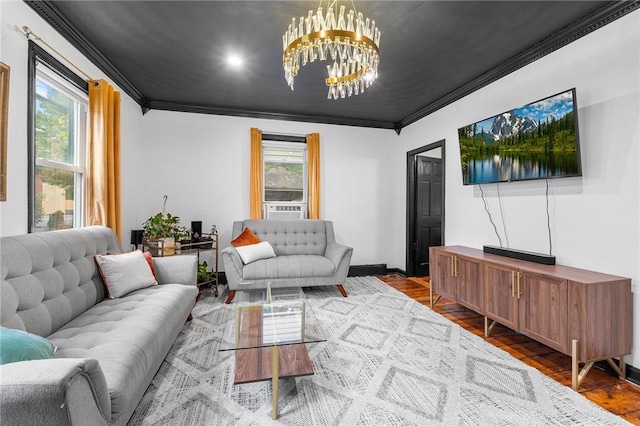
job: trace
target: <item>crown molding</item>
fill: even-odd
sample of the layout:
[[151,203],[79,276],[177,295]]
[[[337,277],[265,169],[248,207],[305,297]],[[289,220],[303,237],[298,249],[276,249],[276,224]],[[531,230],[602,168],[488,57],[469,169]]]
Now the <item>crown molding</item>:
[[152,110],[160,110],[195,113],[218,115],[223,115],[252,118],[288,121],[309,122],[323,124],[341,125],[385,129],[394,130],[396,126],[396,122],[348,118],[325,116],[278,113],[230,108],[216,106],[202,105],[195,105],[171,102],[159,101],[148,101],[148,107]]
[[640,8],[640,1],[620,1],[612,2],[556,32],[505,62],[478,77],[454,91],[444,96],[403,119],[399,124],[400,129],[421,119],[454,102],[512,73],[590,33]]
[[254,118],[317,123],[387,129],[397,129],[397,123],[386,121],[359,119],[354,119],[338,117],[277,113],[202,105],[185,104],[158,100],[152,101],[146,98],[90,41],[85,38],[83,34],[62,15],[54,3],[49,0],[25,0],[23,1],[52,26],[66,39],[137,103],[139,104],[144,114],[153,109],[161,110]]
[[89,60],[101,70],[116,84],[128,95],[143,108],[146,100],[142,93],[91,43],[83,34],[62,15],[57,7],[49,0],[23,0],[30,7],[42,18],[46,21]]
[[276,113],[200,105],[192,105],[161,101],[150,101],[89,41],[64,17],[50,0],[23,0],[29,6],[45,20],[127,94],[139,104],[144,114],[151,109],[279,120],[296,121],[386,129],[392,129],[399,135],[403,128],[476,91],[598,29],[640,8],[640,0],[610,2],[598,10],[580,19],[551,35],[505,62],[472,80],[466,84],[404,118],[399,122],[320,116]]

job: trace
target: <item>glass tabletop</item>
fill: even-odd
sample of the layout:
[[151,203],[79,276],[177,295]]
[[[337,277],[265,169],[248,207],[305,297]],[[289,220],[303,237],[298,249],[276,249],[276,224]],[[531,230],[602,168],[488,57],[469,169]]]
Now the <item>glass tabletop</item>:
[[236,302],[236,306],[232,308],[234,318],[228,322],[219,351],[225,351],[299,344],[326,341],[326,337],[317,320],[310,306],[303,300],[304,294],[300,289],[276,289],[270,291],[248,293],[243,300]]
[[305,294],[301,287],[271,288],[269,284],[266,289],[239,291],[236,295],[233,301],[234,305],[259,304],[279,302],[297,302],[305,299]]

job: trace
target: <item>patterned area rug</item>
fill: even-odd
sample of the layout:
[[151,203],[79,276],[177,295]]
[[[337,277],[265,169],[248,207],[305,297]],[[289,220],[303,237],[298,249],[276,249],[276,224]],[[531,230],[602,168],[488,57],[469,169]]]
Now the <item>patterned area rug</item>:
[[232,305],[224,305],[225,293],[217,298],[211,293],[204,294],[193,310],[194,320],[186,324],[130,421],[128,425],[267,425],[271,424],[304,425],[568,425],[619,425],[628,423],[553,380],[373,277],[353,277],[344,285],[350,297],[344,299],[335,287],[304,288],[306,298],[329,339],[325,342],[307,345],[315,370],[314,376],[280,380],[279,417],[277,422],[272,420],[271,382],[233,386],[235,362],[233,352],[218,352],[225,325],[232,320]]

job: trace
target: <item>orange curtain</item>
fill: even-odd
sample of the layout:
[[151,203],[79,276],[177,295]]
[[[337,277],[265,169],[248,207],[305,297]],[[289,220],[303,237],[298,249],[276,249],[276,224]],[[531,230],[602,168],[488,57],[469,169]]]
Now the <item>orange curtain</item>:
[[308,214],[309,219],[320,219],[320,140],[319,133],[313,133],[306,136],[308,160],[308,197],[309,199]]
[[103,80],[89,82],[89,140],[87,158],[87,187],[86,191],[87,205],[87,225],[103,225],[113,229],[122,242],[121,227],[120,138],[120,93]]
[[262,161],[262,132],[256,128],[251,128],[251,144],[250,167],[250,219],[262,219],[262,170],[263,166]]

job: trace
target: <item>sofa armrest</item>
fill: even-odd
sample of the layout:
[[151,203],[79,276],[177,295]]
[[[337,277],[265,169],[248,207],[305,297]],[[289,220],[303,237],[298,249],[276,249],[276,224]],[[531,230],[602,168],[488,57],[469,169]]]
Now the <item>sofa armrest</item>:
[[196,255],[173,255],[175,256],[157,257],[153,258],[156,279],[159,284],[173,284],[196,285],[197,281],[197,275],[198,261]]
[[237,251],[233,246],[229,246],[221,251],[221,257],[223,262],[225,275],[230,290],[236,290],[242,276],[243,264],[241,259]]
[[111,423],[111,405],[108,387],[103,373],[97,360],[93,359],[62,359],[55,359],[18,362],[0,366],[0,407],[0,424],[9,425],[56,425],[79,424],[106,425]]
[[336,266],[336,268],[341,264],[347,255],[354,250],[350,247],[334,242],[328,242],[325,252],[325,257],[329,258]]

